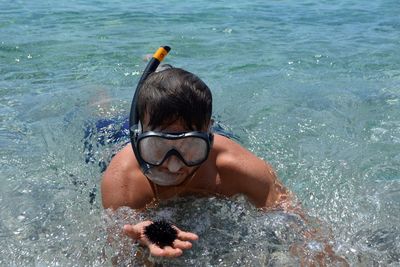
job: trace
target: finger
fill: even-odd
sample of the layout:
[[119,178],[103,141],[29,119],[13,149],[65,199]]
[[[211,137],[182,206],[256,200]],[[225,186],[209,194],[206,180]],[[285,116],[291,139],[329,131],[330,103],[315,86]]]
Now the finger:
[[164,250],[157,246],[157,245],[151,243],[147,245],[150,251],[151,255],[155,256],[160,257],[164,256],[165,253]]
[[188,241],[193,241],[198,239],[198,236],[195,234],[190,232],[186,232],[179,229],[178,227],[174,226],[173,226],[177,231],[177,238],[181,240]]
[[151,221],[144,221],[134,225],[128,224],[124,225],[123,230],[124,233],[134,239],[140,239],[143,233],[143,230],[144,228],[152,223]]
[[176,248],[178,248],[182,250],[188,249],[192,248],[192,243],[188,241],[184,241],[176,239],[173,243],[173,247]]
[[183,253],[183,251],[182,250],[178,248],[174,248],[170,246],[167,246],[163,248],[165,252],[165,256],[168,257],[177,257],[182,255]]
[[137,232],[135,227],[132,225],[126,224],[128,225],[124,225],[123,230],[124,233],[130,237],[134,239],[138,239],[140,237],[140,233]]
[[181,249],[177,248],[173,248],[169,246],[167,246],[163,248],[158,247],[156,244],[150,244],[148,247],[150,251],[150,252],[153,256],[162,257],[176,257],[181,256],[183,252]]
[[185,241],[193,241],[198,240],[198,236],[195,234],[190,232],[186,232],[178,230],[177,237],[177,239]]

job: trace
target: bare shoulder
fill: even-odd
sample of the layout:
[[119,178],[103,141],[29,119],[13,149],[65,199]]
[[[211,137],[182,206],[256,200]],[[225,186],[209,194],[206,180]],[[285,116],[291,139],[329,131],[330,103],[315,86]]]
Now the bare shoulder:
[[240,194],[244,194],[258,207],[271,207],[280,199],[280,195],[287,191],[279,181],[274,170],[271,165],[254,154],[239,144],[228,138],[219,135],[215,135],[214,148],[216,155],[216,163],[222,186],[222,189],[226,191],[228,195]]
[[264,161],[248,150],[241,145],[230,139],[220,135],[215,135],[213,147],[217,153],[216,160],[217,167],[221,170],[230,170],[235,171],[243,175],[248,176],[254,175],[259,177],[266,169],[271,167]]
[[150,184],[141,172],[130,144],[128,144],[113,157],[103,176],[101,186],[102,199],[103,207],[115,209],[122,206],[127,206],[138,209],[143,207],[153,200],[153,193]]

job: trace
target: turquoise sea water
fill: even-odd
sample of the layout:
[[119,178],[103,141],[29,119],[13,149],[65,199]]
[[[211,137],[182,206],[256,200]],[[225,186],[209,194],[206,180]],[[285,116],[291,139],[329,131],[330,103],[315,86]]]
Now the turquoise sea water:
[[[101,118],[124,118],[128,112],[135,85],[146,63],[146,59],[159,45],[168,45],[173,48],[166,62],[196,73],[209,85],[214,95],[214,117],[239,138],[239,142],[274,166],[282,180],[296,195],[309,215],[320,220],[337,254],[345,258],[353,266],[396,266],[400,264],[400,21],[400,2],[392,0],[364,1],[345,0],[333,1],[191,1],[105,1],[97,0],[75,1],[0,1],[0,266],[110,266],[112,256],[118,254],[119,248],[106,246],[104,228],[111,223],[102,212],[99,190],[101,170],[98,162],[106,162],[124,143],[99,145],[98,140],[104,137],[99,131],[85,138],[85,129]],[[200,235],[200,241],[184,257],[164,264],[174,266],[279,266],[287,264],[297,265],[300,261],[290,253],[290,247],[301,239],[290,226],[299,224],[281,214],[261,214],[250,207],[245,200],[190,199],[185,202],[177,201],[165,209],[148,211],[171,219]],[[92,148],[93,157],[89,163],[85,161],[85,143]],[[311,254],[316,244],[310,241],[307,245]]]

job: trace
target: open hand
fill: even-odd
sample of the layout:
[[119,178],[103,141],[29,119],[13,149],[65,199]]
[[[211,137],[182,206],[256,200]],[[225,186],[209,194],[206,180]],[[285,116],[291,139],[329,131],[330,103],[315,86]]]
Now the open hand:
[[141,245],[146,246],[149,248],[151,255],[159,257],[177,257],[182,255],[183,250],[192,248],[192,243],[189,241],[194,241],[198,239],[198,236],[194,233],[182,231],[175,226],[173,226],[177,232],[177,239],[174,240],[172,246],[166,246],[162,248],[153,243],[148,239],[144,233],[146,227],[153,223],[151,221],[144,221],[134,225],[125,224],[123,229],[125,234],[138,241]]

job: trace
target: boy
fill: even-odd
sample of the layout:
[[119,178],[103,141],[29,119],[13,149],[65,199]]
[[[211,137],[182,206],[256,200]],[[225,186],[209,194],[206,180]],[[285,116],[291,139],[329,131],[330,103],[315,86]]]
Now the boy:
[[[218,134],[211,132],[212,97],[208,86],[194,74],[178,68],[172,68],[150,74],[144,82],[138,95],[137,106],[139,121],[139,128],[134,140],[114,156],[104,175],[101,186],[103,207],[114,209],[125,206],[140,210],[153,201],[192,194],[232,196],[243,193],[256,207],[270,209],[282,205],[289,196],[289,192],[279,181],[270,165],[230,139]],[[182,231],[175,227],[178,233],[177,238],[172,245],[161,248],[149,241],[144,234],[145,227],[151,224],[150,220],[131,225],[124,225],[124,233],[148,247],[152,256],[179,257],[183,250],[191,248],[191,242],[198,238],[196,234]]]

